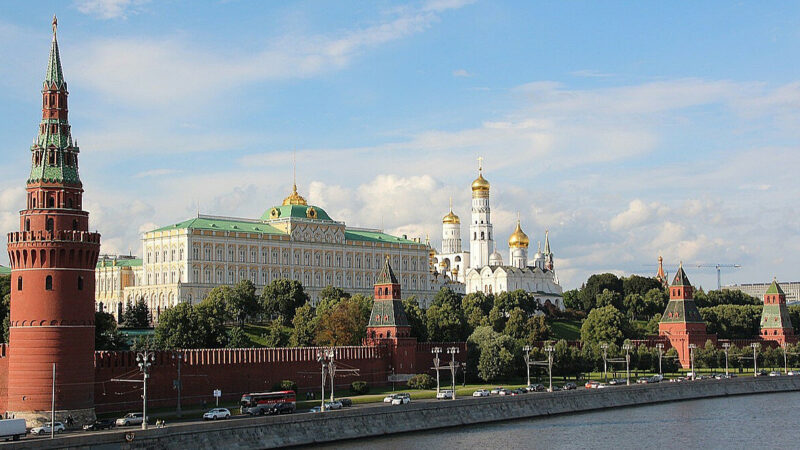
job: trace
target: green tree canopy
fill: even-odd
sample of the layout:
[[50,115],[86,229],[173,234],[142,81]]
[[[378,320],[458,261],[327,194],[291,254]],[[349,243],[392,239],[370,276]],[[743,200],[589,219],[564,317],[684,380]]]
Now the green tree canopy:
[[339,302],[332,309],[319,316],[315,341],[317,345],[330,346],[359,345],[366,336],[366,327],[369,322],[369,315],[371,311],[371,299],[360,295],[357,295]]
[[632,294],[637,294],[643,296],[652,289],[658,289],[663,291],[665,290],[661,284],[661,282],[652,277],[644,277],[637,275],[630,275],[632,276],[622,278],[623,290],[622,294],[626,297]]
[[615,292],[621,295],[623,294],[623,284],[622,280],[612,273],[604,273],[591,275],[579,293],[579,297],[584,311],[589,311],[596,306],[597,295],[602,293],[606,289]]
[[581,328],[581,340],[591,342],[603,342],[620,344],[630,333],[630,325],[627,319],[618,309],[610,305],[601,308],[597,308],[592,310],[584,321]]
[[583,307],[580,297],[580,291],[577,289],[571,289],[573,290],[564,291],[562,295],[565,308],[570,309],[577,310],[581,310]]
[[255,285],[249,280],[244,279],[238,282],[230,291],[230,295],[225,298],[227,315],[238,323],[239,327],[243,327],[246,321],[258,315],[261,309],[261,304],[257,295]]
[[706,321],[708,333],[717,333],[719,338],[726,339],[746,339],[759,335],[762,306],[754,305],[720,305],[712,307],[699,308],[700,316]]
[[136,302],[132,304],[128,302],[123,313],[121,323],[122,327],[136,329],[149,328],[151,324],[151,315],[148,307],[143,298],[139,298]]
[[432,305],[437,306],[441,306],[445,304],[450,305],[454,309],[461,309],[462,305],[462,301],[461,296],[453,291],[449,288],[445,286],[440,289],[435,295],[433,300]]
[[694,298],[695,302],[699,308],[706,307],[710,307],[722,305],[760,305],[764,302],[760,299],[749,295],[737,290],[722,289],[720,290],[713,290],[706,293],[699,291],[694,293]]
[[204,330],[198,326],[200,322],[197,311],[191,304],[185,302],[181,302],[176,305],[163,311],[160,316],[154,333],[155,346],[159,349],[192,349],[205,347],[207,337]]
[[305,302],[307,303],[297,309],[292,322],[293,327],[290,338],[290,345],[294,347],[303,347],[313,345],[316,334],[316,328],[317,322],[314,309],[310,302]]
[[269,285],[265,286],[262,292],[261,300],[264,312],[268,317],[280,319],[286,325],[290,324],[294,316],[296,309],[306,303],[309,299],[307,295],[304,291],[301,283],[295,280],[279,279],[272,281]]
[[420,308],[419,303],[415,295],[402,300],[404,310],[411,328],[411,335],[417,338],[418,342],[423,342],[427,341],[427,330],[425,322],[425,311]]
[[95,314],[95,349],[99,351],[104,350],[109,351],[124,350],[126,346],[124,338],[117,328],[117,324],[112,314],[97,311]]
[[466,320],[460,307],[460,302],[456,308],[451,302],[444,302],[439,305],[434,304],[427,309],[425,322],[426,326],[428,339],[433,342],[453,342],[463,340],[464,336],[467,332]]

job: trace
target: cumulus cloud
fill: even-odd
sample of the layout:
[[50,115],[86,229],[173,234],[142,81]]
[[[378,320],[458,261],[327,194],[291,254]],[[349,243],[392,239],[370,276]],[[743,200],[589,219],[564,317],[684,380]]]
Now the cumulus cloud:
[[473,75],[465,69],[457,69],[452,72],[453,76],[456,77],[470,77]]
[[137,13],[142,6],[151,0],[75,0],[74,5],[81,13],[94,16],[103,19],[109,19],[126,18],[127,14]]

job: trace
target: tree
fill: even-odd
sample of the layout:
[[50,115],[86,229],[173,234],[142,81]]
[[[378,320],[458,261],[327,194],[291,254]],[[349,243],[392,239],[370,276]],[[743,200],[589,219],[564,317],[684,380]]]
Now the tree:
[[658,289],[664,292],[664,289],[660,281],[652,277],[644,277],[637,275],[632,275],[629,277],[622,278],[623,290],[622,294],[626,297],[632,294],[636,294],[643,296],[649,291],[653,289]]
[[228,339],[227,348],[248,348],[253,346],[252,342],[246,333],[244,327],[240,326],[235,326],[228,330]]
[[265,286],[262,292],[261,299],[264,313],[269,317],[280,319],[286,325],[290,324],[294,316],[295,310],[310,300],[304,291],[301,283],[295,280],[278,279],[272,281],[269,285]]
[[596,301],[597,295],[601,293],[606,289],[619,293],[621,296],[623,293],[623,285],[622,280],[612,273],[605,273],[603,274],[595,274],[589,277],[584,287],[580,290],[579,297],[584,311],[589,311],[596,306]]
[[737,290],[722,289],[709,291],[708,293],[696,292],[694,296],[694,300],[698,307],[710,307],[722,305],[762,305],[762,300]]
[[719,338],[728,339],[746,339],[759,334],[760,328],[760,319],[763,306],[753,305],[720,305],[712,307],[699,308],[700,315],[707,324],[708,333],[716,333]]
[[535,315],[528,318],[526,325],[527,341],[531,343],[548,339],[552,334],[551,329],[547,323],[544,316],[540,315]]
[[507,335],[515,339],[525,339],[528,334],[528,330],[526,329],[527,321],[527,314],[520,307],[516,307],[509,312],[509,316],[506,322],[504,332]]
[[151,324],[151,320],[150,312],[144,300],[140,298],[133,304],[127,303],[125,310],[122,317],[121,324],[124,328],[140,329],[145,328],[149,328]]
[[445,286],[440,289],[435,295],[432,304],[434,306],[441,306],[445,304],[450,305],[454,309],[461,309],[462,304],[462,300],[460,296],[454,292],[449,288]]
[[493,381],[506,376],[509,374],[509,370],[513,365],[513,356],[511,352],[502,346],[499,342],[495,341],[488,344],[481,351],[478,363],[478,375],[485,381]]
[[0,304],[0,317],[3,317],[3,330],[2,328],[3,336],[3,342],[9,342],[10,316],[10,300],[11,294],[7,292],[2,298],[2,304]]
[[570,309],[577,310],[581,310],[583,305],[581,302],[579,294],[580,291],[576,289],[571,289],[573,290],[564,291],[562,295],[563,300],[565,308]]
[[298,308],[292,321],[293,326],[290,338],[290,345],[294,347],[303,347],[313,345],[315,334],[316,336],[316,327],[317,323],[314,309],[310,302],[306,302],[302,307]]
[[112,314],[97,311],[95,314],[95,350],[104,350],[108,351],[123,350],[126,346],[124,338],[118,329],[116,321]]
[[630,333],[630,326],[628,320],[618,309],[610,305],[600,308],[593,309],[588,315],[581,327],[581,340],[591,342],[603,342],[620,344]]
[[479,326],[486,325],[488,324],[488,318],[487,317],[494,303],[494,299],[492,295],[487,296],[482,292],[478,291],[467,295],[463,297],[461,307],[469,327],[473,329]]
[[279,319],[275,319],[268,323],[265,331],[260,335],[263,340],[263,345],[270,348],[285,347],[290,342],[291,336],[291,329],[283,324],[283,322]]
[[613,306],[619,310],[623,310],[623,302],[622,295],[618,292],[607,289],[604,289],[601,293],[596,296],[595,305],[596,308],[599,308],[610,305]]
[[174,306],[163,311],[160,316],[156,327],[154,336],[155,346],[159,349],[185,349],[201,348],[205,347],[206,337],[203,330],[198,327],[200,321],[195,307],[189,303],[181,302]]
[[229,318],[227,315],[226,301],[217,297],[208,296],[202,301],[194,307],[196,324],[198,330],[202,337],[203,343],[201,348],[219,348],[227,346],[227,340],[228,336],[226,327],[226,323]]
[[350,297],[350,294],[340,288],[329,285],[321,289],[320,295],[320,299],[319,303],[322,304],[330,302],[336,303],[340,300],[345,299]]
[[230,313],[232,308],[229,306],[236,302],[231,300],[235,294],[233,288],[229,286],[217,286],[211,290],[201,302],[209,313],[223,322],[229,321],[232,317]]
[[460,308],[456,308],[450,302],[445,302],[439,305],[434,304],[427,309],[426,314],[426,323],[427,335],[430,341],[435,342],[450,342],[461,341],[466,333],[466,321]]
[[402,301],[404,310],[411,328],[411,335],[417,338],[419,342],[423,342],[427,341],[427,330],[425,322],[425,312],[420,307],[416,296],[412,296]]
[[226,299],[226,309],[227,315],[237,322],[239,327],[243,327],[247,319],[258,315],[260,311],[261,307],[258,296],[256,294],[256,287],[251,281],[246,279],[238,282],[232,289],[229,296]]
[[355,296],[341,301],[331,310],[318,317],[318,327],[315,341],[317,345],[328,346],[359,345],[366,336],[366,327],[369,322],[370,310],[366,308],[365,297]]
[[655,288],[648,291],[644,296],[645,314],[650,317],[656,314],[660,314],[664,312],[669,300],[669,296],[663,288]]

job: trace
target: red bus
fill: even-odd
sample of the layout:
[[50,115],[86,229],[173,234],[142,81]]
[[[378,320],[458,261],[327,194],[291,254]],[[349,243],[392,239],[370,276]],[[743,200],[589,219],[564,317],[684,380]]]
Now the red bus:
[[276,412],[293,412],[296,408],[296,396],[295,391],[282,391],[262,393],[254,393],[244,394],[241,399],[240,404],[242,414],[259,415],[268,414],[270,409],[275,406],[282,404],[283,411],[280,410]]

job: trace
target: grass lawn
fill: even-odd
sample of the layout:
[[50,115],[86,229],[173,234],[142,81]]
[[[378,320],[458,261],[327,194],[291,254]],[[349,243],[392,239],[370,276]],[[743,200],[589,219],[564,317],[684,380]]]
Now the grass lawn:
[[244,329],[245,329],[245,333],[252,342],[257,346],[262,346],[266,347],[268,344],[264,338],[262,338],[262,334],[266,333],[267,327],[262,325],[252,324],[245,324]]
[[560,339],[569,340],[580,340],[580,335],[581,321],[558,321],[554,321],[549,324],[552,330],[555,339],[560,340]]

